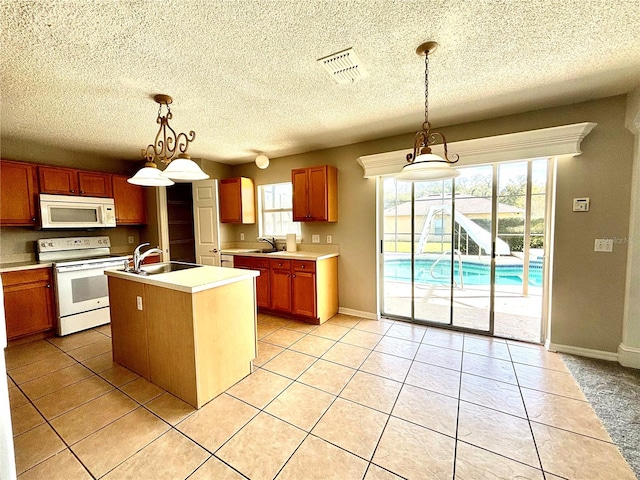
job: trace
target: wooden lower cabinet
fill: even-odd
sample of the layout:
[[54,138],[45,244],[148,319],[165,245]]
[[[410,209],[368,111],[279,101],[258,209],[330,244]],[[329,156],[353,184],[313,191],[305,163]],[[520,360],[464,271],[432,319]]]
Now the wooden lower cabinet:
[[28,335],[48,331],[54,329],[56,320],[52,282],[52,268],[38,268],[2,273],[2,284],[3,282],[7,338],[11,340]]
[[[234,256],[234,267],[260,270],[261,274],[256,282],[263,282],[262,299],[258,298],[258,306],[262,312],[270,312],[318,324],[323,323],[338,312],[337,257],[333,257],[316,261],[308,260],[293,260],[258,257],[240,256]],[[265,262],[268,262],[269,268],[265,269]],[[258,286],[258,293],[262,289]],[[268,300],[264,298],[268,294]]]

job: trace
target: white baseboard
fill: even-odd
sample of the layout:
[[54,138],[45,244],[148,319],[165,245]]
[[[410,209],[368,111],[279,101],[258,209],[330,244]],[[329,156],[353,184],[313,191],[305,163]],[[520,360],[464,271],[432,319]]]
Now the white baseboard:
[[566,353],[585,357],[611,361],[618,361],[618,353],[597,350],[565,345],[550,343],[547,347],[550,351]]
[[343,307],[339,307],[338,313],[342,314],[355,316],[364,318],[369,319],[377,320],[377,315],[376,313],[360,311]]
[[618,362],[622,365],[626,367],[632,367],[630,368],[640,369],[640,348],[630,347],[625,345],[621,343],[618,348]]

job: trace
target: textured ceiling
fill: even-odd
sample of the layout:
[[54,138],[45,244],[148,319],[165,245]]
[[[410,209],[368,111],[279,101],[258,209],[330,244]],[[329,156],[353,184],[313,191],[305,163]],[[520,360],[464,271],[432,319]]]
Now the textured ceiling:
[[[157,131],[155,93],[165,93],[174,97],[172,126],[179,132],[193,130],[198,134],[189,151],[192,156],[231,164],[252,161],[258,151],[276,157],[418,130],[422,121],[424,96],[424,63],[415,53],[416,46],[429,39],[441,44],[430,58],[430,120],[435,127],[625,93],[640,84],[640,0],[533,0],[329,1],[206,0],[140,1],[44,0],[36,1],[0,0],[2,82],[1,137],[133,160],[139,159],[140,149],[151,143]],[[353,46],[369,75],[353,85],[337,85],[315,60]]]

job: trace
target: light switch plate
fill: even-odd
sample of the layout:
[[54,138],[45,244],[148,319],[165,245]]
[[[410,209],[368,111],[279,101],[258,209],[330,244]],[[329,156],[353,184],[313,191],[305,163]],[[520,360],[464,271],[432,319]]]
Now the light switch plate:
[[332,237],[331,235],[327,235],[326,239],[326,243],[329,244],[333,243],[332,242]]
[[589,198],[574,198],[573,201],[573,211],[576,212],[585,212],[589,211],[589,205],[590,201]]
[[320,241],[320,236],[318,235],[312,235],[312,243],[319,243]]
[[612,252],[613,250],[613,239],[608,239],[604,238],[606,239],[595,239],[595,244],[594,251],[599,252]]

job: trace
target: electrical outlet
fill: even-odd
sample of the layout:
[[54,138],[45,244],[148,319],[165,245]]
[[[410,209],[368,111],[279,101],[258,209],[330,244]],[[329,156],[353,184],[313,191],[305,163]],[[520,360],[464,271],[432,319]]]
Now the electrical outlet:
[[320,236],[318,235],[312,235],[312,243],[319,243],[320,241]]
[[136,296],[137,309],[141,311],[143,310],[142,299],[142,297],[140,296]]
[[604,238],[606,239],[595,239],[595,244],[594,251],[599,252],[612,252],[613,250],[613,239],[608,239]]
[[333,243],[332,242],[332,237],[331,235],[327,235],[326,239],[326,243],[329,244]]
[[133,244],[134,242],[134,236],[128,236],[128,242],[129,244]]
[[240,233],[240,240],[243,241],[244,241],[245,237],[244,233]]

